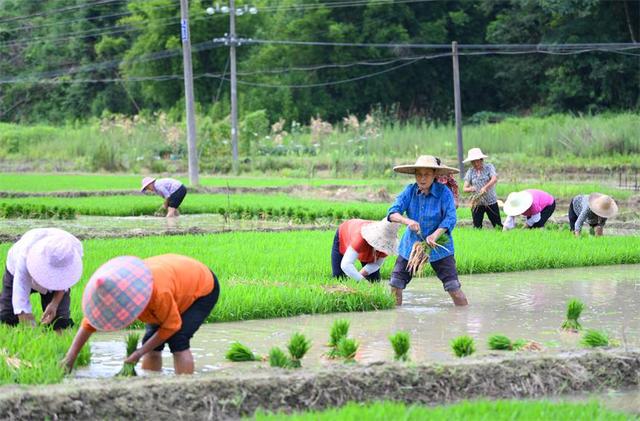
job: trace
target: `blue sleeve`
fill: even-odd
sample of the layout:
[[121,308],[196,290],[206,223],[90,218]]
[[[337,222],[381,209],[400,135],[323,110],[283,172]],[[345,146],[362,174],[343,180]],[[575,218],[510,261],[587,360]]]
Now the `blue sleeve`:
[[411,200],[413,188],[413,184],[406,187],[396,198],[394,202],[387,212],[387,220],[389,220],[389,216],[394,213],[404,214],[407,210],[409,206]]
[[457,222],[457,218],[454,200],[452,192],[446,187],[441,194],[442,205],[442,209],[444,212],[444,217],[437,228],[443,228],[447,230],[449,234],[452,232]]

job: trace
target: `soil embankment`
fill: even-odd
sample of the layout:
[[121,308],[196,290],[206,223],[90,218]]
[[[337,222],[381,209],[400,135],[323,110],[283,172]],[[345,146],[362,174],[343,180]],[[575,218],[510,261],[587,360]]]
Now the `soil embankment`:
[[218,374],[178,378],[172,377],[82,382],[61,385],[26,388],[22,391],[11,388],[0,394],[0,413],[6,419],[184,419],[232,419],[251,414],[260,408],[276,411],[319,409],[342,405],[349,401],[400,400],[409,403],[440,404],[475,398],[528,398],[633,386],[640,382],[640,351],[613,350],[600,352],[583,352],[554,356],[532,356],[518,355],[465,361],[445,365],[423,364],[418,365],[380,364],[365,366],[335,366],[316,371],[283,371],[268,369],[249,374],[222,375]]

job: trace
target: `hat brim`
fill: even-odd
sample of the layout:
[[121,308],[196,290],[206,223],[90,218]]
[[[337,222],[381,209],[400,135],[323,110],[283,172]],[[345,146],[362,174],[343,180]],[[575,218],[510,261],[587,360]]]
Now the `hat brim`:
[[144,192],[145,189],[151,184],[157,180],[155,178],[153,179],[147,183],[143,185],[141,189],[140,188],[140,192]]
[[469,157],[464,160],[463,159],[463,163],[468,163],[477,160],[488,158],[488,156],[483,154],[481,156],[473,157]]
[[[398,255],[399,244],[399,240],[397,237],[394,239],[389,239],[380,235],[376,235],[376,231],[377,225],[384,221],[364,225],[361,229],[361,234],[365,241],[376,250],[384,253],[389,256],[394,255]],[[387,222],[391,225],[395,223]],[[397,236],[397,229],[396,234]]]
[[57,267],[49,265],[43,257],[44,253],[45,241],[38,241],[32,246],[27,255],[26,264],[29,273],[37,284],[51,291],[63,291],[69,289],[79,281],[82,275],[83,267],[82,258],[78,253],[74,251],[71,263],[63,267]]
[[589,209],[598,216],[604,218],[611,218],[617,215],[619,210],[617,205],[611,197],[612,205],[609,210],[602,209],[596,202],[596,200],[606,195],[601,194],[597,193],[593,193],[589,195],[588,203],[589,201]]
[[533,196],[529,194],[527,195],[521,195],[523,200],[516,203],[511,202],[508,197],[504,204],[503,209],[506,215],[511,216],[517,216],[523,214],[526,210],[530,208],[533,203]]
[[394,166],[393,169],[396,172],[406,174],[415,174],[417,169],[434,169],[437,176],[438,175],[444,175],[455,174],[460,172],[458,169],[450,167],[444,166],[435,167],[433,166],[426,166],[406,165]]

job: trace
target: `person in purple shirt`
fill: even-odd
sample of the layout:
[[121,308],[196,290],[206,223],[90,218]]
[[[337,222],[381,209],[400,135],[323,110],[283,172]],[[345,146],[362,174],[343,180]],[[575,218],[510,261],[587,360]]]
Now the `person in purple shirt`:
[[553,213],[556,207],[556,202],[553,196],[548,193],[541,190],[533,189],[529,189],[519,192],[513,192],[509,194],[504,204],[504,211],[508,216],[504,223],[503,230],[509,230],[515,228],[516,224],[516,216],[521,215],[526,218],[524,228],[542,228]]
[[[468,302],[459,282],[454,253],[454,244],[452,232],[457,222],[456,212],[453,194],[449,188],[443,184],[434,181],[438,175],[457,173],[456,169],[442,165],[440,159],[433,156],[424,155],[419,157],[414,165],[403,165],[392,168],[397,172],[414,175],[416,182],[407,186],[398,196],[387,212],[387,221],[405,224],[408,228],[403,235],[399,245],[398,256],[393,269],[390,282],[391,292],[395,296],[397,306],[402,304],[403,291],[411,280],[412,275],[407,266],[413,245],[419,241],[425,241],[432,246],[429,256],[429,263],[456,306],[466,306]],[[439,247],[435,244],[439,237],[446,233],[450,238],[445,247]]]
[[187,192],[186,188],[180,181],[170,178],[164,178],[158,179],[151,177],[145,177],[142,182],[141,192],[149,191],[155,193],[164,198],[163,208],[167,210],[167,217],[170,218],[177,217],[179,214],[178,209],[185,197]]

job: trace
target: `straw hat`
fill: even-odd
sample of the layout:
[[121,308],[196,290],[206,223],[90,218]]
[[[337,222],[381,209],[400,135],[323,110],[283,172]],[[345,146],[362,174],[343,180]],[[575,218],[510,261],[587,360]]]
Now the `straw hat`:
[[150,301],[153,289],[153,278],[151,272],[141,259],[131,256],[122,256],[110,260],[101,266],[92,276],[84,290],[82,304],[84,315],[92,326],[98,330],[111,331],[121,329],[133,323],[144,310]]
[[590,210],[597,215],[603,218],[610,218],[614,216],[618,213],[618,207],[616,203],[610,196],[598,193],[590,193],[588,201]]
[[463,161],[463,163],[467,163],[472,161],[487,158],[489,157],[483,153],[480,148],[471,148],[468,152],[467,158]]
[[389,222],[386,218],[383,220],[364,225],[361,229],[361,233],[366,242],[376,250],[380,251],[388,255],[397,255],[399,242],[397,236],[400,225],[401,224]]
[[142,181],[141,188],[141,192],[144,192],[145,188],[156,180],[156,178],[150,177],[144,177]]
[[82,245],[75,237],[68,233],[60,234],[45,237],[36,242],[28,251],[26,261],[27,270],[34,280],[38,284],[50,291],[62,291],[68,289],[78,282],[82,274],[83,269],[82,256]]
[[405,165],[395,166],[393,169],[395,172],[409,174],[415,174],[416,169],[423,168],[427,168],[436,170],[436,175],[446,175],[460,172],[459,170],[442,164],[440,159],[436,157],[429,155],[420,155],[417,160],[415,164],[411,165]]
[[530,208],[533,202],[533,196],[530,192],[526,191],[519,192],[513,192],[508,195],[506,200],[504,203],[504,212],[509,216],[515,216],[520,215]]

